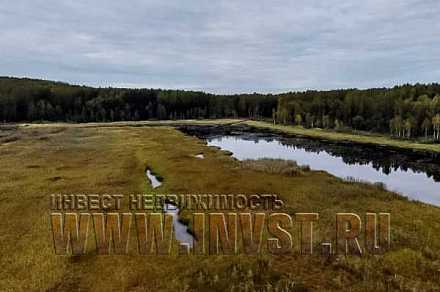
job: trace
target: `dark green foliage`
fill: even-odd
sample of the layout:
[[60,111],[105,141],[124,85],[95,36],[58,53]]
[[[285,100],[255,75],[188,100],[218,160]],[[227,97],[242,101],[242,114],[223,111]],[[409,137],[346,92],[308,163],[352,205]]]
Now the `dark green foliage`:
[[440,127],[440,84],[421,84],[411,85],[407,84],[389,89],[383,88],[360,90],[356,89],[325,91],[312,91],[282,94],[278,96],[278,106],[275,115],[276,121],[280,123],[301,125],[310,128],[318,127],[340,130],[359,130],[384,133],[390,132],[393,136],[402,138],[421,137],[434,140],[439,139]]
[[31,121],[59,121],[82,122],[102,122],[132,120],[170,119],[189,119],[235,117],[244,117],[251,118],[270,117],[276,106],[276,97],[256,94],[227,96],[221,96],[200,92],[177,90],[144,89],[94,88],[82,86],[75,86],[64,83],[29,79],[8,78],[4,77],[0,79],[0,121],[8,122]]
[[167,119],[241,118],[272,120],[274,123],[293,124],[311,128],[318,127],[341,131],[358,130],[387,133],[400,138],[422,137],[426,140],[440,140],[440,84],[422,84],[397,86],[391,89],[383,88],[361,90],[355,89],[324,91],[291,92],[277,95],[267,94],[214,95],[202,92],[175,90],[107,88],[94,88],[82,86],[75,86],[64,83],[30,79],[23,79],[2,77],[0,81],[0,121],[8,122],[33,121],[105,122],[113,121]]

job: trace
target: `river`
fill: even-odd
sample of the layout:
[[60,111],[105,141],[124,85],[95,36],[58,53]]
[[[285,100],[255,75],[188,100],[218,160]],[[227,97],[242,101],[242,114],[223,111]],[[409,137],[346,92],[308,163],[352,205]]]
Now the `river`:
[[429,161],[424,162],[397,152],[381,151],[367,147],[348,145],[327,145],[315,140],[300,138],[293,138],[261,137],[261,135],[247,135],[219,136],[207,139],[209,146],[215,146],[231,152],[234,157],[240,160],[266,158],[293,160],[300,165],[308,165],[313,170],[322,170],[341,178],[345,178],[374,183],[379,182],[385,185],[387,189],[404,195],[412,199],[440,206],[440,184],[435,162]]

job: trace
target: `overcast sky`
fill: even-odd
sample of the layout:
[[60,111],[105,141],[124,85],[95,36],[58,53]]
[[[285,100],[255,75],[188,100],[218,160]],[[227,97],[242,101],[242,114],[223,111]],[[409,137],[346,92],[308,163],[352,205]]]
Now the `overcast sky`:
[[317,89],[382,87],[405,83],[426,82],[440,82],[440,0],[364,0],[360,1],[338,0],[273,0],[269,1],[247,0],[211,0],[199,1],[177,0],[114,1],[106,0],[0,0],[0,75],[33,77],[96,86],[110,86],[197,89],[213,92],[233,93],[238,92],[274,92],[312,88]]

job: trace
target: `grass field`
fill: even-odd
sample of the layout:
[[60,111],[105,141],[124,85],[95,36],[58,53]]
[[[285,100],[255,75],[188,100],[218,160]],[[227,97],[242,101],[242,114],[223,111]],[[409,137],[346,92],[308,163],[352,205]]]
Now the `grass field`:
[[259,128],[263,128],[280,131],[285,133],[298,135],[315,138],[339,141],[345,141],[366,144],[371,144],[394,147],[403,149],[425,151],[436,152],[440,152],[440,144],[427,144],[401,139],[393,139],[388,136],[377,134],[372,134],[368,133],[358,134],[343,133],[329,130],[313,128],[315,129],[309,129],[299,126],[295,126],[275,125],[267,122],[257,121],[247,121],[244,123]]
[[[366,144],[371,144],[399,148],[409,150],[427,151],[431,152],[440,153],[440,144],[425,143],[421,143],[417,141],[402,139],[395,139],[385,135],[374,133],[361,132],[357,133],[345,133],[329,130],[317,128],[309,129],[299,126],[275,124],[267,122],[251,120],[229,119],[214,119],[210,120],[183,120],[147,121],[117,122],[107,123],[108,126],[167,126],[191,124],[206,125],[222,125],[240,123],[258,128],[267,129],[274,131],[278,131],[289,134],[298,135],[306,137],[337,141],[342,141]],[[43,124],[33,124],[33,126],[45,127],[48,126],[61,126],[65,125],[72,126],[72,124],[59,123]],[[100,123],[89,123],[85,124],[77,124],[76,127],[95,127],[100,125]],[[21,124],[25,126],[26,124]]]
[[[70,125],[66,124],[15,126],[3,127],[0,148],[0,291],[159,291],[259,291],[256,286],[264,283],[265,291],[276,291],[275,287],[290,287],[290,291],[324,290],[380,291],[384,290],[431,291],[440,290],[440,209],[426,204],[411,202],[402,197],[371,185],[347,182],[323,172],[309,171],[296,176],[270,173],[240,166],[238,162],[223,152],[209,147],[196,138],[187,136],[171,127],[171,123],[161,123],[161,127],[137,127],[148,123],[114,123],[104,124]],[[291,214],[298,212],[319,212],[320,218],[317,228],[317,241],[334,237],[335,213],[340,212],[353,212],[361,215],[367,212],[391,212],[391,250],[383,256],[302,256],[295,254],[284,256],[172,256],[146,257],[135,254],[124,256],[99,256],[92,252],[80,257],[56,256],[53,249],[49,218],[49,196],[53,193],[119,193],[126,194],[151,192],[150,186],[146,183],[144,171],[147,166],[163,178],[163,184],[157,191],[162,193],[277,194],[287,203],[286,211]],[[288,132],[307,131],[297,128],[270,126]],[[268,127],[264,122],[246,122],[253,126]],[[206,159],[198,159],[193,156],[202,152]],[[292,234],[299,234],[298,226],[294,225]],[[439,146],[421,145],[437,151]],[[409,144],[403,147],[417,147]]]

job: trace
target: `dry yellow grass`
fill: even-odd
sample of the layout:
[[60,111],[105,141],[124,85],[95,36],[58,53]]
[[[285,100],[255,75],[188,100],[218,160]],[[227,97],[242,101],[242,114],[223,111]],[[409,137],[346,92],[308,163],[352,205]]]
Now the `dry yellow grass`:
[[344,141],[365,144],[372,144],[393,147],[410,150],[414,150],[436,152],[440,152],[440,144],[421,143],[414,141],[402,139],[393,139],[388,136],[375,133],[362,133],[357,134],[351,133],[343,133],[325,129],[314,128],[308,129],[301,126],[274,124],[262,121],[235,119],[210,119],[208,120],[172,120],[150,121],[131,121],[104,123],[91,123],[73,124],[65,123],[19,124],[23,127],[29,126],[36,127],[60,127],[64,126],[75,127],[99,127],[104,125],[107,127],[130,126],[138,127],[147,126],[164,126],[187,125],[223,125],[240,123],[248,125],[253,127],[278,131],[288,134],[298,135],[306,137],[331,140],[336,141]]
[[[412,203],[396,195],[368,185],[346,182],[322,172],[311,172],[307,176],[293,177],[240,168],[236,161],[221,151],[208,147],[200,140],[185,135],[170,127],[131,127],[123,125],[83,127],[64,125],[20,127],[14,134],[20,139],[0,144],[0,267],[0,290],[29,291],[86,291],[170,291],[187,290],[217,291],[228,290],[243,283],[251,287],[258,281],[280,287],[284,285],[298,289],[353,290],[416,289],[420,290],[439,289],[440,265],[440,213],[438,208],[419,203]],[[317,240],[330,239],[334,234],[334,216],[336,212],[390,212],[392,217],[392,250],[382,257],[329,257],[292,255],[279,257],[266,255],[261,257],[237,256],[230,257],[194,256],[187,257],[177,256],[145,257],[136,254],[124,256],[101,256],[91,253],[80,257],[56,256],[53,250],[49,219],[49,194],[54,193],[143,193],[151,190],[146,183],[144,171],[147,164],[165,180],[158,191],[162,193],[189,193],[246,194],[275,193],[280,195],[287,204],[286,211],[292,214],[296,212],[320,212]],[[204,152],[205,159],[197,159],[193,155]],[[293,236],[299,234],[296,225],[292,231]]]
[[425,151],[440,152],[440,144],[423,144],[408,140],[396,139],[392,139],[388,136],[377,134],[370,134],[366,135],[335,132],[335,131],[313,128],[315,129],[307,129],[301,126],[281,125],[275,125],[267,122],[257,121],[246,121],[245,123],[251,126],[280,131],[289,134],[299,135],[307,137],[339,141],[346,141],[365,144],[371,144],[395,147],[404,149]]

